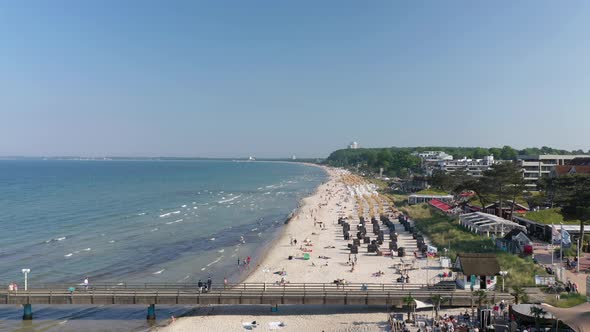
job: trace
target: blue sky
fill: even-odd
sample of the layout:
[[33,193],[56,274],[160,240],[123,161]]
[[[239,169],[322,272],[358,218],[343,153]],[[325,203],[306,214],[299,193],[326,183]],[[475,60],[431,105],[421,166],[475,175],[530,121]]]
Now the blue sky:
[[156,1],[0,1],[0,155],[177,156],[324,156],[356,139],[364,147],[435,145],[462,146],[547,146],[590,150],[590,4],[582,1]]

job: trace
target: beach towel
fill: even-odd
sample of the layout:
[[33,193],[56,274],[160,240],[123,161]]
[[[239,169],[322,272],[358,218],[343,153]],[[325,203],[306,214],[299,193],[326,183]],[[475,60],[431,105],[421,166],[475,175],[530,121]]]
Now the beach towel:
[[257,324],[253,323],[255,324],[248,322],[242,322],[243,328],[247,330],[252,330],[257,327]]
[[270,330],[279,330],[281,328],[287,326],[282,322],[269,322],[268,325]]

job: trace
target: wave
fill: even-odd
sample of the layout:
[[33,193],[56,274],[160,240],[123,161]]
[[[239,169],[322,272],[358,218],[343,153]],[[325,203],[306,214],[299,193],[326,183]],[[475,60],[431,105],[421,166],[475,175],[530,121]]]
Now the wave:
[[65,257],[70,257],[74,254],[73,253],[69,253],[65,255],[63,256]]
[[136,215],[141,216],[148,214],[145,212],[141,212],[143,213],[139,213]]
[[179,219],[174,221],[168,222],[165,223],[168,225],[178,223],[183,221],[183,219]]
[[233,198],[225,199],[225,197],[222,197],[222,200],[218,201],[218,204],[221,204],[231,202],[241,197],[242,196],[241,194],[239,195],[231,197]]
[[158,230],[158,228],[154,228],[150,230],[150,232],[154,232]]
[[163,218],[167,217],[171,215],[171,213],[166,213],[159,216],[159,217]]
[[223,255],[219,257],[215,260],[207,264],[206,266],[209,267],[214,264],[218,263],[224,256]]
[[61,241],[66,240],[67,237],[66,236],[62,236],[64,237],[53,238],[49,240],[46,240],[45,243],[48,243]]
[[91,251],[91,248],[86,248],[84,249],[82,250],[84,251]]
[[182,205],[181,208],[183,208],[187,207],[186,203],[185,205]]
[[166,269],[162,269],[162,270],[157,271],[152,274],[157,275],[158,275],[163,273],[165,270]]

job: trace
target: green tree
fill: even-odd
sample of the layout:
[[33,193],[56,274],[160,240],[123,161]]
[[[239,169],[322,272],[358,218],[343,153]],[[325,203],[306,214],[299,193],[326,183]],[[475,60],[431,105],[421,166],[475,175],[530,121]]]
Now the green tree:
[[568,216],[574,217],[580,220],[580,234],[584,234],[585,224],[590,221],[590,189],[590,174],[575,174],[571,175],[564,175],[548,181],[554,192],[554,202],[562,207],[562,212]]
[[476,299],[478,304],[478,307],[482,307],[483,304],[487,302],[487,295],[486,291],[482,290],[475,290],[477,291],[473,291],[472,294]]
[[414,310],[416,306],[415,298],[414,298],[410,292],[407,296],[402,299],[403,303],[407,306],[408,310],[407,314],[408,316],[407,321],[410,321],[410,314],[413,308]]
[[523,287],[518,286],[514,286],[511,293],[510,293],[514,298],[515,305],[516,304],[524,303],[528,302],[528,296],[525,291]]
[[448,298],[441,296],[443,295],[437,294],[431,296],[431,300],[433,304],[435,312],[435,317],[439,317],[439,313],[441,305],[449,300],[448,299]]
[[501,150],[500,152],[499,159],[504,160],[516,160],[518,154],[516,150],[509,146],[504,146]]
[[503,210],[503,204],[507,197],[512,197],[512,212],[514,209],[514,204],[517,195],[522,194],[524,187],[521,169],[511,162],[493,164],[490,170],[485,171],[483,177],[478,180],[483,184],[482,189],[487,194],[497,198],[499,205],[500,216]]
[[533,315],[535,321],[535,325],[536,331],[540,331],[540,320],[545,316],[546,312],[543,308],[537,306],[533,306],[531,307],[530,308],[530,314]]

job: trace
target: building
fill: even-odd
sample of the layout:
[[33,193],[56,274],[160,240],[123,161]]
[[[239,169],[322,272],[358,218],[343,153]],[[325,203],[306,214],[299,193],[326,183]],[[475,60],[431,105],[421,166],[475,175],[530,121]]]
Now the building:
[[590,174],[590,157],[582,157],[584,158],[577,157],[568,162],[567,165],[559,165],[555,166],[554,172],[551,173],[552,176],[558,176],[570,174]]
[[408,197],[408,204],[410,205],[423,203],[427,203],[435,199],[441,202],[447,203],[451,203],[454,199],[454,195],[435,195],[417,194],[413,194]]
[[526,232],[526,227],[512,221],[501,218],[495,215],[481,212],[475,212],[471,213],[463,214],[460,217],[460,224],[465,227],[470,231],[479,234],[489,236],[493,235],[503,237],[509,232],[516,229]]
[[491,290],[495,289],[497,280],[496,275],[498,275],[500,271],[500,265],[495,254],[458,253],[454,266],[454,268],[458,273],[456,280],[457,286],[462,289],[481,290]]
[[453,160],[453,156],[446,153],[442,151],[426,151],[422,152],[415,152],[411,154],[424,160],[429,161],[452,160]]
[[475,177],[481,177],[484,171],[491,169],[491,166],[495,163],[493,155],[484,157],[483,159],[470,159],[466,158],[455,160],[440,160],[435,168],[445,171],[447,173],[453,173],[459,170],[464,171],[467,175]]
[[589,156],[583,155],[524,155],[522,156],[518,156],[517,164],[523,169],[523,175],[526,186],[530,189],[536,189],[537,183],[538,180],[543,177],[550,176],[555,171],[557,166],[561,166],[568,165],[569,162],[576,158],[586,158]]
[[348,147],[350,149],[357,149],[359,148],[359,144],[355,141],[354,141],[350,143]]
[[502,238],[502,237],[496,239],[496,246],[500,249],[507,252],[514,254],[521,255],[531,255],[533,252],[533,245],[532,241],[528,238],[525,232],[519,229],[513,229],[507,234]]

